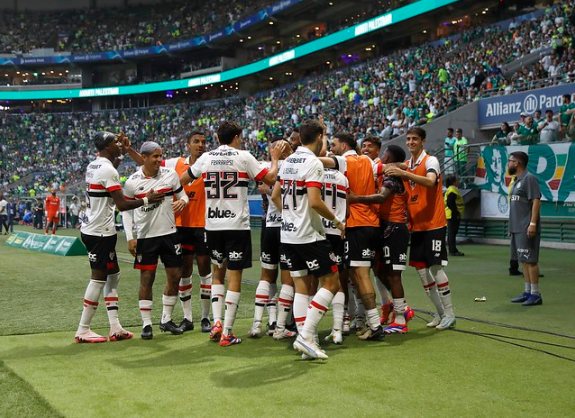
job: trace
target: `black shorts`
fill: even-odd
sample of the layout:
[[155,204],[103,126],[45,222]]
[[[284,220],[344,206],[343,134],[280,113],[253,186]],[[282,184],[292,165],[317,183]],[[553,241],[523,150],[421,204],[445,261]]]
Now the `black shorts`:
[[178,232],[180,235],[182,251],[183,256],[196,254],[197,255],[204,256],[209,254],[206,242],[206,234],[204,228],[177,227]]
[[347,257],[350,267],[370,267],[374,261],[376,252],[380,247],[379,228],[375,227],[353,227],[351,228],[346,228],[347,253]]
[[290,244],[284,243],[281,247],[281,257],[290,271],[292,277],[302,277],[312,273],[317,278],[339,271],[336,262],[336,258],[331,246],[327,240],[322,240],[313,243],[297,244]]
[[252,266],[252,257],[251,234],[251,230],[224,230],[212,231],[206,230],[207,240],[207,244],[212,262],[222,268],[225,261],[227,260],[227,269],[232,270],[243,270]]
[[117,257],[115,248],[117,240],[117,235],[115,235],[104,237],[98,237],[81,233],[81,239],[85,246],[86,246],[90,263],[91,269],[96,270],[111,270],[118,267]]
[[540,234],[538,234],[533,238],[529,238],[526,233],[512,233],[510,247],[511,255],[511,259],[516,259],[518,262],[525,263],[537,264],[539,259],[540,239]]
[[407,251],[409,240],[409,232],[406,224],[382,222],[380,229],[381,233],[382,244],[381,261],[385,268],[390,269],[393,271],[401,271],[406,270],[407,260]]
[[180,238],[178,233],[166,235],[142,239],[137,239],[136,256],[134,264],[134,268],[140,270],[156,270],[159,257],[166,268],[182,267],[183,262]]
[[347,262],[345,251],[345,241],[340,235],[330,234],[326,234],[326,239],[330,244],[334,253],[335,257],[335,262],[340,272],[348,267]]
[[262,230],[260,259],[262,268],[270,270],[276,270],[280,259],[280,235],[281,227],[267,227]]
[[448,263],[446,245],[446,227],[440,228],[428,231],[416,231],[411,233],[411,244],[409,265],[418,268],[427,268],[435,265],[446,266]]

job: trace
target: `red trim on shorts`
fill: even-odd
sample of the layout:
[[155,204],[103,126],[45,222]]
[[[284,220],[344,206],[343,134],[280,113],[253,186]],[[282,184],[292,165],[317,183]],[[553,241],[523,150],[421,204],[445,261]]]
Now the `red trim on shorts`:
[[188,250],[193,251],[195,250],[195,246],[194,245],[186,244],[181,244],[181,248],[184,249]]
[[410,260],[409,265],[414,267],[419,270],[427,268],[427,264],[424,262],[411,261]]
[[338,272],[338,266],[336,265],[332,265],[331,268],[332,273]]
[[115,267],[117,265],[113,262],[108,262],[107,265],[107,269],[111,269]]
[[157,264],[151,265],[149,265],[135,264],[134,268],[140,270],[148,271],[152,271],[157,269]]

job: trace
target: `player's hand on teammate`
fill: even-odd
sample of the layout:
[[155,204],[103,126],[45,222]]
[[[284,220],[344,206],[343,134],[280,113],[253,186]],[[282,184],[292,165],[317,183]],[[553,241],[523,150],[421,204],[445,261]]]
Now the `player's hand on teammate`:
[[147,192],[145,197],[148,198],[148,204],[155,203],[157,203],[163,200],[165,196],[164,193],[158,193],[153,190],[151,190]]
[[172,208],[175,214],[181,211],[187,206],[187,202],[181,199],[178,200],[173,202],[172,204]]
[[259,194],[269,194],[270,186],[269,186],[265,183],[259,183],[257,189]]
[[398,167],[393,165],[387,165],[384,171],[385,175],[387,176],[402,177],[405,175],[405,171]]
[[276,145],[270,149],[270,155],[272,160],[279,160],[282,155],[286,152],[286,148],[290,146],[289,145],[286,141],[281,140],[283,141],[278,141],[277,145]]
[[125,154],[131,146],[131,142],[123,131],[120,132],[120,133],[116,135],[116,136],[120,142],[120,148],[122,152],[122,154]]
[[131,239],[133,240],[128,241],[128,247],[129,251],[132,255],[132,256],[136,257],[137,241],[136,239]]
[[345,237],[345,223],[343,222],[341,222],[336,226],[341,233],[341,238],[344,239]]

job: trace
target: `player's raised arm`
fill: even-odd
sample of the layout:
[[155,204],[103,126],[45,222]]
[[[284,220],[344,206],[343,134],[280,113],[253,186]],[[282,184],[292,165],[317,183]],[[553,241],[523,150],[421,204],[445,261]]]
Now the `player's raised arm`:
[[278,162],[283,153],[289,148],[289,144],[283,140],[279,143],[270,149],[271,162],[271,166],[267,173],[262,177],[261,181],[270,186],[274,185],[276,181],[279,166]]

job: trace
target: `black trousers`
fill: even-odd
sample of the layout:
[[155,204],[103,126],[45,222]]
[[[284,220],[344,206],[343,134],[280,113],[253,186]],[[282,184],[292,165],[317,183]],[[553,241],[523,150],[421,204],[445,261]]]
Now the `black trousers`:
[[447,237],[449,252],[452,254],[458,252],[456,245],[456,237],[459,230],[460,224],[460,219],[452,217],[452,218],[447,220],[448,230],[448,237]]

